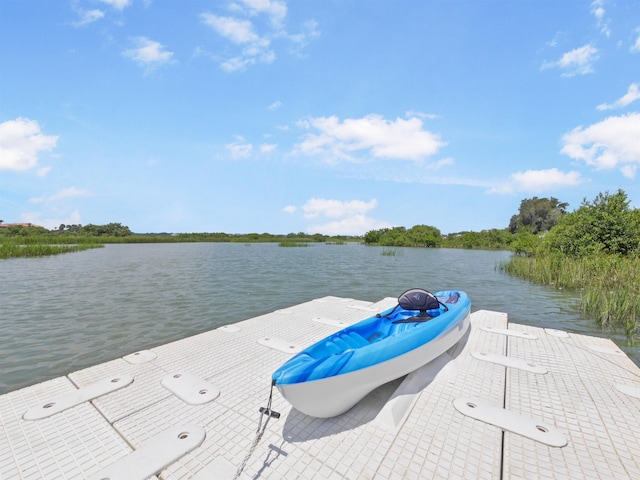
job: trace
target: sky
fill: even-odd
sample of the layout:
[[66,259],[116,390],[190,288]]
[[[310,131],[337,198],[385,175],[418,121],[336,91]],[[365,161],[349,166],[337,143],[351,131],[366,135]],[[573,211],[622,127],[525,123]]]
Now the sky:
[[5,223],[27,222],[56,230],[60,225],[121,223],[137,233],[184,232],[361,235],[371,230],[399,226],[432,225],[444,234],[506,227],[524,199],[551,196],[569,204],[569,212],[604,192],[626,191],[632,207],[640,209],[640,4],[637,0],[183,0],[0,0],[0,218]]

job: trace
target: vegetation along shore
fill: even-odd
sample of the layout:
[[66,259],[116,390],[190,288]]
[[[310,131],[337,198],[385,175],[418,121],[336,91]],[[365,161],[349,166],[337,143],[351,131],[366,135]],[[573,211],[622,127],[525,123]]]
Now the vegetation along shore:
[[120,223],[101,225],[61,225],[53,231],[34,226],[0,224],[0,259],[49,255],[97,248],[109,243],[237,242],[245,243],[272,242],[284,247],[303,246],[320,242],[337,245],[353,242],[383,246],[382,255],[391,256],[401,254],[401,247],[505,249],[515,253],[509,261],[497,267],[508,274],[542,284],[579,291],[583,313],[597,322],[605,329],[623,330],[630,342],[635,342],[640,335],[640,217],[640,210],[631,208],[625,191],[619,190],[615,193],[601,193],[592,201],[584,200],[580,207],[567,213],[567,205],[554,197],[522,199],[518,213],[513,215],[507,228],[486,230],[479,232],[461,232],[444,235],[434,226],[417,225],[410,228],[396,227],[369,231],[363,237],[297,233],[277,235],[267,233],[231,234],[224,233],[136,234]]

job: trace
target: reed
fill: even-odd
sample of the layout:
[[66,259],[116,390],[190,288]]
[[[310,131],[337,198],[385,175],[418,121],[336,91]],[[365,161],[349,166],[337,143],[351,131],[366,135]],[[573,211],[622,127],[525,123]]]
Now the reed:
[[19,241],[12,241],[3,240],[0,244],[0,259],[4,259],[20,257],[37,257],[82,251],[93,248],[99,248],[104,246],[97,244],[86,244],[68,245],[36,243],[22,243]]
[[403,254],[404,253],[402,249],[398,248],[383,248],[382,253],[383,256],[398,256]]
[[640,273],[640,256],[605,255],[601,254],[579,258],[551,255],[532,257],[524,257],[514,256],[507,262],[500,265],[499,269],[511,275],[538,283],[554,286],[560,288],[574,289],[580,291],[581,309],[584,315],[592,318],[605,329],[620,330],[624,331],[628,339],[633,343],[640,337]]
[[279,246],[282,247],[309,247],[309,243],[305,242],[286,240],[284,240],[279,242]]

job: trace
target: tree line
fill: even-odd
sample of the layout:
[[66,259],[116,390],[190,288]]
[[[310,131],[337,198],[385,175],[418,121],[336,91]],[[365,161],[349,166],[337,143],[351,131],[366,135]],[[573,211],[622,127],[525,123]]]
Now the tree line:
[[328,243],[341,244],[347,242],[360,242],[362,238],[357,236],[309,234],[303,232],[283,234],[255,233],[232,234],[220,232],[184,233],[134,233],[126,226],[116,222],[103,225],[88,224],[84,226],[80,224],[62,224],[58,227],[51,230],[36,226],[22,225],[3,225],[0,229],[0,239],[17,239],[24,244],[40,244],[49,242],[59,244],[72,243],[77,244],[94,243],[170,243],[193,242],[228,242],[251,243],[277,243],[281,242],[306,243]]
[[499,268],[511,275],[558,288],[571,289],[579,293],[582,313],[600,324],[603,329],[622,330],[632,344],[640,338],[640,248],[640,209],[632,209],[625,192],[619,189],[615,194],[599,193],[593,201],[584,200],[579,208],[569,213],[562,213],[555,224],[547,231],[538,235],[525,231],[520,231],[512,245],[519,255],[515,255]]
[[511,217],[508,227],[501,229],[497,228],[479,231],[464,231],[443,235],[437,227],[423,224],[407,228],[402,226],[372,230],[365,233],[363,237],[352,236],[294,233],[283,235],[264,233],[232,234],[225,233],[135,234],[127,226],[114,222],[103,225],[60,225],[57,229],[49,230],[39,227],[17,226],[3,226],[0,230],[0,237],[23,237],[25,242],[54,237],[58,243],[80,243],[89,242],[116,243],[187,242],[279,242],[286,241],[316,243],[324,242],[341,243],[361,240],[364,244],[397,247],[438,247],[480,249],[508,249],[525,256],[554,251],[567,255],[582,256],[601,252],[625,255],[640,254],[640,210],[630,208],[630,203],[625,192],[619,189],[616,193],[601,193],[592,201],[583,200],[582,205],[574,212],[567,212],[568,204],[553,197],[547,198],[535,197],[521,200],[518,212]]
[[49,230],[38,226],[12,225],[8,226],[6,225],[0,228],[0,235],[7,237],[17,236],[21,237],[34,236],[65,236],[88,237],[127,237],[133,235],[129,227],[125,226],[120,223],[108,223],[110,224],[100,225],[88,224],[84,226],[79,224],[68,225],[62,224],[57,229]]
[[483,230],[479,232],[465,231],[444,235],[435,227],[427,225],[417,225],[411,228],[397,227],[372,230],[364,234],[364,243],[368,245],[421,247],[477,248],[482,249],[507,249],[526,256],[556,251],[564,255],[583,256],[596,253],[607,253],[624,255],[640,254],[640,210],[630,208],[630,202],[625,191],[619,190],[614,193],[600,193],[592,202],[584,199],[580,207],[572,212],[567,212],[568,204],[553,197],[547,198],[534,197],[522,200],[518,212],[512,216],[508,228]]
[[572,212],[561,212],[548,230],[543,231],[535,230],[519,229],[512,246],[515,252],[526,256],[547,255],[555,253],[566,256],[579,257],[601,254],[609,254],[625,256],[640,255],[640,209],[632,209],[627,194],[621,189],[614,193],[599,193],[592,202],[584,199],[579,208]]

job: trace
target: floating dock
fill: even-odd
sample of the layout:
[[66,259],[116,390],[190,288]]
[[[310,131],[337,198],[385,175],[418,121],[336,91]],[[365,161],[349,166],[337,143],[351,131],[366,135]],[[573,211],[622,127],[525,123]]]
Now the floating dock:
[[375,303],[336,297],[324,297],[131,355],[0,396],[0,480],[25,479],[234,479],[479,479],[640,478],[640,369],[610,340],[510,323],[505,312],[473,311],[468,335],[458,344],[425,367],[374,391],[347,413],[331,419],[315,419],[295,411],[274,388],[271,409],[281,416],[262,414],[268,404],[272,372],[300,349],[350,324],[396,305],[396,299],[387,298]]

